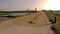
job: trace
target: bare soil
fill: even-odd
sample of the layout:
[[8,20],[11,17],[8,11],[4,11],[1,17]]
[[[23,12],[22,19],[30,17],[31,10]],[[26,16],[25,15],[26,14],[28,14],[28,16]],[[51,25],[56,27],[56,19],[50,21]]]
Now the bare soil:
[[[53,30],[50,29],[51,25],[52,26],[49,22],[45,14],[43,13],[45,12],[36,12],[38,13],[34,13],[30,15],[28,15],[14,19],[2,22],[1,21],[0,28],[0,34],[54,34]],[[33,23],[28,23],[31,21]]]

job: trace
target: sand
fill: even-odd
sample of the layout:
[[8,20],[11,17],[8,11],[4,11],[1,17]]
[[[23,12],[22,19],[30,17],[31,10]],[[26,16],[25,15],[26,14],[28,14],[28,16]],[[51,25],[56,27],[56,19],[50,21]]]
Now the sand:
[[[2,22],[1,21],[0,28],[0,34],[54,34],[54,32],[50,29],[51,25],[48,20],[45,14],[43,13],[45,12],[39,12],[35,13],[21,17],[14,19]],[[33,23],[28,23],[31,21]]]

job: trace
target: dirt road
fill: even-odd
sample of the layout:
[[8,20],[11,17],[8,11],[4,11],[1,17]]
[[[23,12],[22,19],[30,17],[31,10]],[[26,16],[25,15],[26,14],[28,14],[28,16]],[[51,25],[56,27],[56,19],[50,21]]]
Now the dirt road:
[[[54,32],[50,29],[51,25],[48,20],[45,14],[43,13],[45,12],[36,12],[38,13],[34,13],[30,15],[28,15],[14,19],[3,22],[0,24],[0,34],[54,34]],[[28,23],[31,21],[33,23]]]

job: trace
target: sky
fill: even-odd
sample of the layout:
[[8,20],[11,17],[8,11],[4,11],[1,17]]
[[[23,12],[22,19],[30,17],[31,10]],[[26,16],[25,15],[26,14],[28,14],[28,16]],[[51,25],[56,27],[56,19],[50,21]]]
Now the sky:
[[43,10],[41,9],[52,10],[59,10],[60,8],[60,3],[59,5],[60,1],[60,0],[0,0],[0,10],[9,11],[13,11],[17,10],[17,11],[21,10],[25,10],[29,8],[30,10],[34,10],[32,9],[37,8],[37,10]]

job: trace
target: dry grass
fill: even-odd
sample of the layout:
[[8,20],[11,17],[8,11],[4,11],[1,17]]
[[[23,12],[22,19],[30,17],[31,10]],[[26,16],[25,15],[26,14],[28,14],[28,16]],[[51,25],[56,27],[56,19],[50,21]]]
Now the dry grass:
[[60,16],[58,16],[58,15],[47,12],[46,13],[46,14],[48,18],[53,20],[56,15],[57,19],[56,24],[54,24],[57,30],[60,32]]

